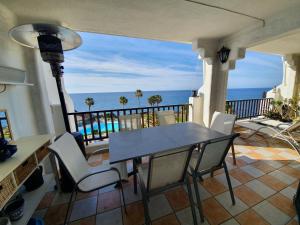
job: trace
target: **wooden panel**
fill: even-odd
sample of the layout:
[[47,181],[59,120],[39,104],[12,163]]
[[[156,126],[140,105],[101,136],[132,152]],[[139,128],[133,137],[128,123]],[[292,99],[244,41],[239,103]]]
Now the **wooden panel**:
[[4,205],[12,195],[15,191],[16,190],[16,186],[13,179],[13,175],[11,174],[9,175],[1,181],[0,182],[0,207],[2,208]]
[[36,158],[35,160],[35,155],[33,154],[25,161],[19,166],[18,166],[14,172],[15,177],[17,185],[21,184],[26,178],[27,180],[28,175],[34,170],[37,165]]
[[37,150],[36,155],[38,162],[39,163],[47,156],[49,152],[48,147],[48,146],[50,142],[49,142],[43,146],[39,149]]

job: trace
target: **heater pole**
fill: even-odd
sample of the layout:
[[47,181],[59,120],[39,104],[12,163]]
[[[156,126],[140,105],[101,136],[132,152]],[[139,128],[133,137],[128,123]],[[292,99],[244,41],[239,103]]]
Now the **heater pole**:
[[59,96],[61,104],[62,112],[64,120],[66,131],[70,133],[71,131],[68,117],[66,105],[64,95],[63,89],[62,88],[61,77],[63,73],[62,71],[63,67],[58,63],[50,63],[51,68],[53,75],[55,78],[57,86]]

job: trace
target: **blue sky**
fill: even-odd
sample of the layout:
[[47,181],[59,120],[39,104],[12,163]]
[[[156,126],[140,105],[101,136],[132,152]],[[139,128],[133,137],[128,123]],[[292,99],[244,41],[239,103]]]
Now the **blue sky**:
[[[134,91],[137,89],[141,89],[145,91],[156,90],[189,90],[198,89],[202,84],[203,77],[202,70],[202,61],[198,59],[197,54],[191,50],[191,45],[178,43],[149,40],[107,35],[103,35],[90,33],[80,33],[83,43],[79,48],[74,50],[65,52],[65,76],[64,76],[66,88],[69,93],[119,92],[120,91]],[[271,87],[281,82],[282,76],[282,65],[280,56],[247,51],[245,59],[238,61],[235,70],[230,72],[228,86],[230,88],[242,88]]]

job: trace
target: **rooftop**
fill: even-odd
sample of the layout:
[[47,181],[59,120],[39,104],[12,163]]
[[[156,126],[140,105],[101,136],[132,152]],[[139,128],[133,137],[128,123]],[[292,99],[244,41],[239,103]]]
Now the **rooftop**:
[[[206,221],[202,224],[287,224],[298,224],[292,200],[295,193],[300,175],[299,154],[278,140],[259,134],[247,139],[236,139],[235,146],[237,161],[237,166],[233,165],[231,154],[226,156],[236,200],[236,205],[232,207],[224,172],[216,170],[214,178],[207,177],[199,183]],[[119,190],[112,187],[86,194],[79,194],[74,200],[70,217],[70,225],[122,225],[142,225],[144,221],[144,212],[140,194],[136,195],[133,192],[133,183],[131,179],[125,186],[125,195],[128,206],[128,214],[126,215],[121,206]],[[192,220],[187,193],[184,186],[167,191],[163,194],[150,198],[150,214],[154,225],[185,225],[192,224]],[[65,216],[69,195],[49,190],[38,207],[36,214],[44,217],[46,225],[58,225],[62,224]],[[91,157],[89,163],[97,165],[108,160],[108,152]],[[248,131],[240,127],[235,127],[236,131],[241,133],[242,138]]]

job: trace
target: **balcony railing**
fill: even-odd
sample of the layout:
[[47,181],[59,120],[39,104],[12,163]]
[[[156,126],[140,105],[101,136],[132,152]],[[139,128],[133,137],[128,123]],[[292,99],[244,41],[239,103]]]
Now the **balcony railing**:
[[226,113],[235,114],[237,117],[237,119],[241,119],[248,118],[256,117],[262,115],[263,115],[269,111],[271,102],[274,99],[270,98],[264,98],[262,99],[250,99],[242,100],[226,101]]
[[[75,125],[74,129],[83,134],[85,142],[97,140],[102,140],[108,137],[110,133],[119,131],[119,116],[122,115],[141,114],[143,128],[156,126],[158,125],[155,112],[157,111],[172,110],[175,112],[177,122],[184,122],[188,121],[189,108],[190,104],[181,104],[179,105],[170,105],[146,107],[119,109],[95,111],[78,112],[68,113],[70,119],[73,119]],[[228,113],[237,115],[237,119],[241,119],[254,117],[262,115],[269,111],[272,98],[265,98],[263,99],[250,99],[242,100],[226,101],[226,113]]]
[[175,112],[176,120],[178,123],[187,121],[189,112],[189,104],[181,104],[179,105],[166,105],[162,106],[142,107],[136,108],[118,109],[108,110],[94,111],[78,112],[68,113],[69,119],[73,119],[75,126],[76,131],[82,133],[84,137],[84,141],[87,143],[90,141],[98,140],[102,140],[108,137],[110,133],[119,131],[119,116],[122,115],[141,114],[143,128],[156,126],[158,124],[157,121],[155,111],[173,110]]

